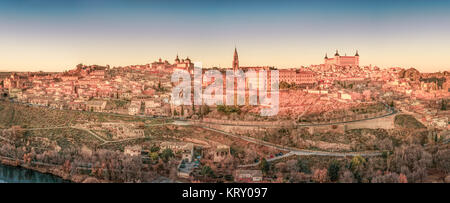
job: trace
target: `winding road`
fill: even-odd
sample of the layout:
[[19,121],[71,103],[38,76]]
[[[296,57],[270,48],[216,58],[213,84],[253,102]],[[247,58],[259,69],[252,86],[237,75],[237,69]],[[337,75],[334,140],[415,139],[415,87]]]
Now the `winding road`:
[[211,128],[202,126],[202,128],[229,136],[237,138],[256,144],[262,145],[264,146],[273,148],[279,150],[286,151],[290,152],[288,154],[298,155],[300,156],[305,155],[328,156],[340,157],[353,156],[358,156],[356,155],[368,157],[373,156],[380,156],[382,152],[378,151],[372,151],[350,152],[335,152],[319,151],[313,150],[299,149],[291,147],[284,146],[268,142],[254,138],[240,135],[237,135]]
[[[295,155],[300,156],[309,156],[313,155],[318,156],[344,157],[351,156],[361,156],[365,157],[380,156],[382,153],[379,151],[372,151],[350,152],[332,152],[312,150],[300,149],[289,147],[284,146],[264,141],[254,138],[239,135],[235,135],[230,133],[215,129],[207,127],[202,127],[202,128],[229,136],[237,138],[256,144],[265,146],[284,151],[289,151],[284,155],[268,159],[267,158],[267,162],[271,162],[291,156]],[[260,163],[258,162],[255,163],[242,165],[237,166],[240,168],[251,167],[256,166]]]

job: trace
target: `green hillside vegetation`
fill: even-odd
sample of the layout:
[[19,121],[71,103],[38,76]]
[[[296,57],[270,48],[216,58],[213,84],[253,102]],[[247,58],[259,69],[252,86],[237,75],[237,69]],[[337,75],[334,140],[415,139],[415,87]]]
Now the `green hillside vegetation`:
[[[92,149],[102,143],[102,142],[95,138],[91,135],[85,131],[71,128],[65,128],[63,129],[59,129],[39,130],[25,131],[26,138],[39,137],[43,138],[47,138],[52,141],[55,141],[57,145],[64,149],[67,148],[75,147],[79,148],[84,145]],[[29,144],[38,144],[33,141]]]
[[417,129],[426,128],[422,123],[418,121],[412,116],[403,114],[404,115],[399,115],[395,116],[394,123],[397,126],[404,128]]
[[77,111],[61,110],[53,110],[42,107],[36,107],[5,102],[0,102],[0,128],[8,128],[16,125],[25,128],[53,127],[58,126],[68,126],[87,121],[99,122],[120,121],[118,120],[127,121],[146,121],[143,119],[137,118],[103,114],[101,113]]

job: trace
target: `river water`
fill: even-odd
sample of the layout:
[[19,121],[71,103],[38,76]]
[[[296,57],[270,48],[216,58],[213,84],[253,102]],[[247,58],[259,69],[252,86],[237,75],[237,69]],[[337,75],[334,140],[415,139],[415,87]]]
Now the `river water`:
[[56,176],[49,174],[45,174],[35,171],[19,167],[14,167],[0,164],[0,183],[63,183],[68,182]]

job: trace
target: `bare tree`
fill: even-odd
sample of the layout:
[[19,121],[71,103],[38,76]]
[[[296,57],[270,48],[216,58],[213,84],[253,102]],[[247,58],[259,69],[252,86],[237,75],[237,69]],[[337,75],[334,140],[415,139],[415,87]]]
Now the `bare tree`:
[[446,173],[450,173],[450,149],[439,149],[434,155],[433,159],[435,164],[436,168],[440,169],[446,172]]
[[339,182],[342,183],[354,183],[357,181],[354,178],[354,177],[353,173],[349,170],[344,170],[341,174],[339,178]]
[[421,182],[425,179],[426,175],[426,169],[430,166],[432,162],[432,158],[430,154],[424,150],[421,146],[417,145],[413,145],[409,146],[403,146],[395,150],[394,154],[390,157],[389,163],[390,171],[401,173],[405,174],[408,179],[408,182]]
[[328,172],[327,169],[315,169],[312,178],[315,182],[322,183],[326,182],[328,179],[328,175],[327,177]]
[[387,172],[385,174],[376,176],[372,178],[372,183],[397,183],[399,179],[399,175],[397,173]]

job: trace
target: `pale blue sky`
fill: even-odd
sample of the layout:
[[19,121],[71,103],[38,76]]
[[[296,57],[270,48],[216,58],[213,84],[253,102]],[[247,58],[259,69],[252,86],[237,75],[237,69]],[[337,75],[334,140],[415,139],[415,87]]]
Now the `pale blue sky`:
[[113,66],[150,63],[160,57],[172,61],[177,53],[183,57],[188,56],[196,61],[202,61],[205,67],[214,66],[230,67],[235,44],[238,48],[241,65],[271,65],[281,68],[286,68],[321,63],[326,52],[332,55],[335,49],[339,49],[341,54],[352,55],[357,48],[361,56],[361,64],[366,65],[414,67],[424,71],[450,70],[450,60],[447,59],[450,52],[450,1],[352,1],[348,0],[334,1],[258,1],[254,0],[242,1],[185,1],[181,0],[151,1],[136,0],[126,1],[94,1],[90,0],[70,1],[28,0],[0,1],[0,70],[32,70],[61,71],[74,67],[77,63],[94,64],[109,64]]

